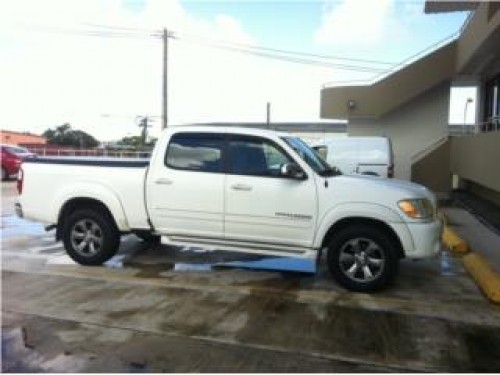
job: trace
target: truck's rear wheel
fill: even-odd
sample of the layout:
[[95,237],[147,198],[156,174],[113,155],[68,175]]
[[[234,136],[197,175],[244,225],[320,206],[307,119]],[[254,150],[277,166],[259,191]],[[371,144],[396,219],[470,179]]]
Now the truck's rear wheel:
[[63,241],[68,255],[76,262],[83,265],[101,265],[115,255],[119,247],[120,241],[120,235],[108,213],[103,210],[95,209],[80,209],[69,215],[65,222],[63,230]]
[[333,237],[328,247],[327,261],[329,270],[335,280],[344,287],[352,291],[361,292],[370,292],[382,289],[392,282],[397,274],[399,266],[399,259],[396,246],[391,238],[382,230],[376,227],[358,224],[343,229]]

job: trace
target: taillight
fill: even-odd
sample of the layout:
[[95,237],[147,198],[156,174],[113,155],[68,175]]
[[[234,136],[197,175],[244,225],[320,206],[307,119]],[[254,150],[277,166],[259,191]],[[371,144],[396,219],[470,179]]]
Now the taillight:
[[393,178],[394,176],[394,166],[395,165],[391,164],[388,169],[388,178]]
[[20,169],[19,170],[17,176],[17,190],[19,195],[23,194],[22,193],[23,187],[24,173],[22,168]]

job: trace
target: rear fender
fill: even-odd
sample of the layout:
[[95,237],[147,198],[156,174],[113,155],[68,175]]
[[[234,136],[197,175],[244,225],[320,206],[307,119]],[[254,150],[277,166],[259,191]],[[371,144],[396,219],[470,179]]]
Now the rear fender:
[[51,217],[54,218],[54,222],[57,222],[60,213],[65,204],[71,200],[79,198],[85,198],[95,200],[100,202],[107,207],[114,219],[117,226],[120,231],[129,231],[130,229],[126,215],[120,200],[116,194],[112,190],[105,186],[93,183],[80,183],[64,189],[57,194],[51,207],[52,207]]

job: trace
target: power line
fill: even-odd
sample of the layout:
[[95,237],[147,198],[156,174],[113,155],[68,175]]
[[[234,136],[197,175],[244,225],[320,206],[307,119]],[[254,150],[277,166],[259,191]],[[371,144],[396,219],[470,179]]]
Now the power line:
[[[341,63],[337,63],[329,61],[334,59],[347,61],[364,62],[371,64],[391,64],[386,62],[372,60],[354,59],[345,57],[321,55],[316,55],[303,52],[283,50],[265,47],[255,46],[240,43],[224,42],[211,42],[203,38],[190,36],[180,36],[174,32],[169,32],[166,37],[178,40],[249,55],[266,58],[307,65],[334,68],[361,72],[378,73],[382,73],[387,70],[379,67]],[[26,28],[35,30],[60,34],[69,35],[87,36],[105,38],[130,38],[149,39],[153,38],[160,39],[165,39],[163,33],[157,31],[135,28],[124,28],[113,26],[99,25],[95,25],[102,30],[76,29],[44,26],[31,26]]]
[[[171,31],[168,37],[180,39],[188,39],[208,42],[217,45],[225,45],[234,47],[288,55],[292,55],[327,60],[337,60],[381,65],[392,66],[396,64],[395,62],[391,62],[378,60],[354,58],[342,56],[315,54],[301,51],[280,49],[262,46],[258,46],[249,44],[226,41],[215,41],[195,35],[181,32]],[[147,32],[159,37],[162,36],[161,32],[154,30],[139,28],[117,26],[87,23],[84,23],[84,25],[103,28],[110,30],[123,32],[124,31]]]
[[[378,76],[392,71],[396,68],[404,66],[415,57],[421,55],[444,41],[439,41],[399,63],[393,63],[385,61],[354,58],[339,56],[316,54],[253,45],[226,41],[210,41],[209,39],[184,33],[174,32],[169,32],[166,37],[178,40],[230,51],[247,54],[259,57],[309,65],[327,67],[362,72],[378,73]],[[102,30],[80,29],[73,29],[57,27],[41,26],[24,26],[25,28],[61,34],[107,38],[131,38],[164,39],[165,37],[161,31],[138,28],[86,23],[84,25],[100,28]],[[362,65],[355,65],[355,63],[364,63],[372,65],[386,65],[386,68]],[[335,60],[351,62],[351,64],[332,62]],[[451,39],[449,35],[444,40]],[[456,36],[455,32],[452,36]]]
[[190,34],[176,32],[172,32],[172,37],[179,39],[189,39],[210,42],[214,44],[232,46],[254,50],[290,55],[329,60],[340,60],[352,62],[368,63],[371,64],[392,66],[396,64],[395,62],[381,61],[379,60],[363,59],[332,55],[316,54],[306,52],[273,48],[261,46],[257,46],[249,44],[226,41],[212,41],[206,38],[205,38]]
[[261,51],[242,48],[222,45],[214,43],[196,41],[174,36],[168,36],[175,40],[188,42],[206,46],[250,55],[278,60],[295,63],[325,67],[336,68],[346,70],[350,70],[362,72],[381,73],[386,71],[386,69],[366,66],[343,64],[325,61],[311,59],[307,59],[302,57],[298,57],[282,55],[275,53]]
[[91,23],[81,23],[84,25],[92,27],[97,27],[112,30],[118,30],[125,31],[123,30],[130,31],[137,31],[150,33],[155,32],[157,32],[157,30],[143,28],[133,27],[127,27],[112,25],[97,24]]
[[155,33],[137,32],[123,32],[103,30],[75,29],[58,27],[46,26],[29,26],[25,25],[20,27],[24,29],[39,31],[58,34],[67,35],[90,36],[94,37],[111,38],[115,37],[118,38],[158,38],[158,35]]
[[[196,42],[214,47],[221,48],[225,47],[229,50],[247,51],[248,50],[254,53],[259,52],[258,56],[265,57],[270,57],[274,54],[277,56],[291,56],[292,59],[301,59],[304,61],[298,61],[294,60],[293,62],[305,62],[309,60],[316,62],[318,59],[323,60],[337,60],[355,63],[363,63],[377,65],[393,66],[397,63],[377,60],[364,59],[330,55],[308,53],[306,52],[281,49],[227,41],[215,41],[191,34],[181,32],[169,31],[168,37],[179,40]],[[135,28],[118,26],[95,24],[91,24],[87,23],[88,26],[104,28],[108,30],[113,30],[113,32],[118,32],[123,33],[123,30],[137,32],[147,32],[151,35],[160,38],[164,37],[162,32],[140,28]],[[379,72],[384,71],[382,68],[370,68]],[[369,68],[371,67],[361,67],[364,68]]]

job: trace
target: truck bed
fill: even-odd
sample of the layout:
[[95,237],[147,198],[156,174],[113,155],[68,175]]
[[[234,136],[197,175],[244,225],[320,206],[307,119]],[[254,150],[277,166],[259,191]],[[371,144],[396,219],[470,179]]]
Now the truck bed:
[[116,216],[124,218],[117,223],[122,232],[132,229],[149,229],[145,204],[144,182],[150,159],[91,158],[85,157],[40,157],[23,163],[24,178],[23,191],[21,198],[24,207],[29,209],[23,213],[26,218],[41,221],[48,224],[57,223],[58,213],[65,200],[75,196],[100,200],[109,205],[105,200],[112,200],[117,203],[113,206],[122,213]]

